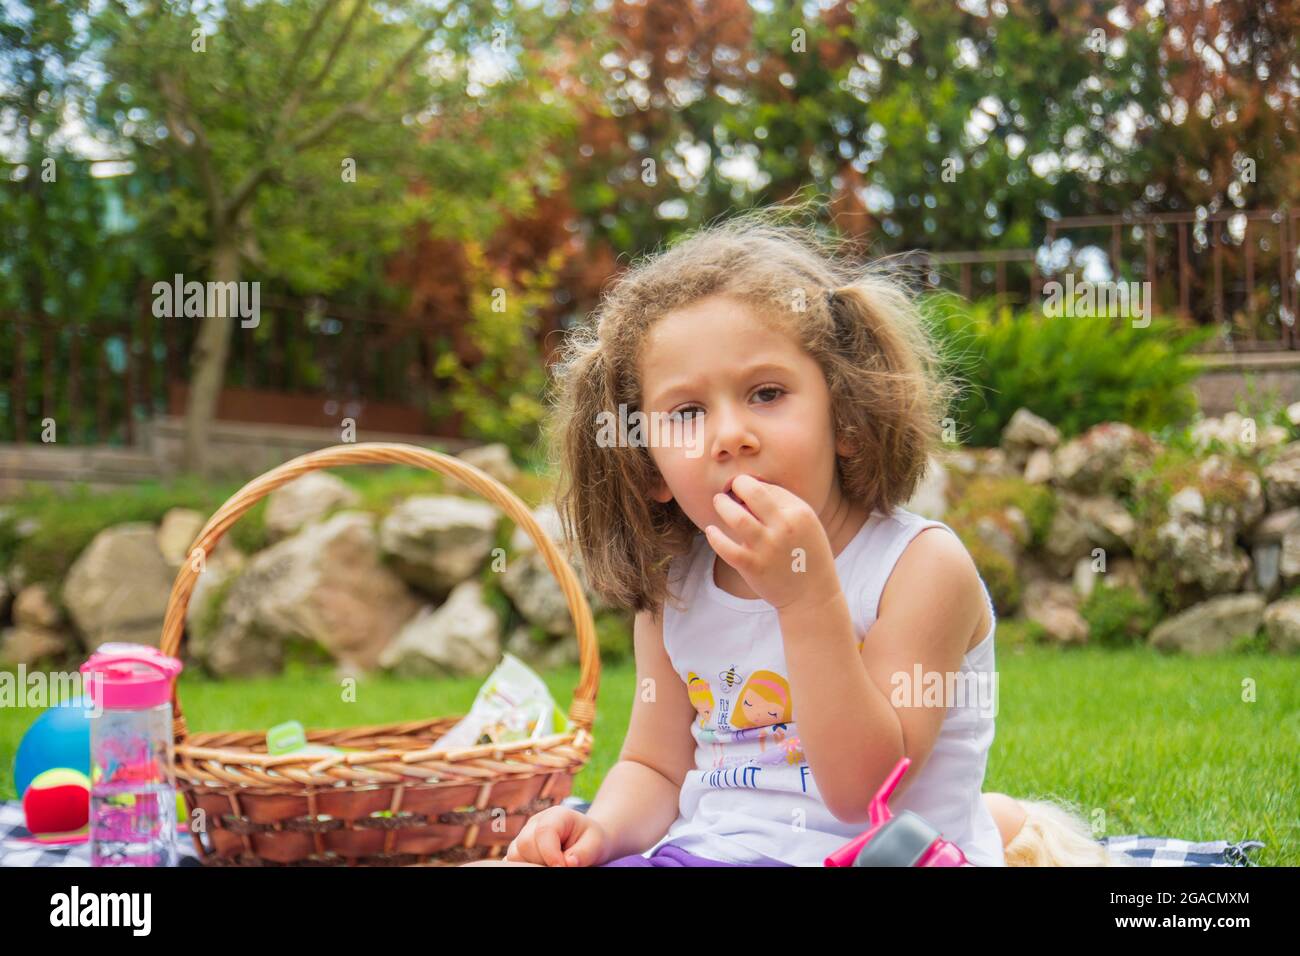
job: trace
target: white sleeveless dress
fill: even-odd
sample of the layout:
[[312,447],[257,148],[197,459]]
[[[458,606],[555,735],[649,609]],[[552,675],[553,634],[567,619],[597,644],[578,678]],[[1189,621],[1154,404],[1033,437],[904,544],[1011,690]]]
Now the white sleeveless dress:
[[[701,533],[686,556],[673,560],[669,570],[670,590],[681,598],[685,612],[666,602],[663,623],[665,649],[697,709],[690,730],[696,741],[696,768],[687,774],[679,796],[679,815],[661,840],[641,855],[648,857],[661,845],[669,842],[695,855],[723,862],[822,866],[826,856],[870,827],[867,822],[847,824],[836,819],[822,801],[798,743],[795,704],[790,698],[783,642],[775,609],[762,599],[744,599],[720,590],[713,578],[715,554]],[[906,792],[890,802],[891,811],[913,810],[958,845],[975,866],[1005,866],[1000,834],[981,794],[996,712],[995,614],[985,586],[991,619],[989,631],[964,657],[956,683],[981,690],[958,695],[948,710],[932,752]],[[873,513],[835,561],[860,648],[874,620],[884,585],[907,544],[924,528],[949,526],[895,507],[891,514]]]

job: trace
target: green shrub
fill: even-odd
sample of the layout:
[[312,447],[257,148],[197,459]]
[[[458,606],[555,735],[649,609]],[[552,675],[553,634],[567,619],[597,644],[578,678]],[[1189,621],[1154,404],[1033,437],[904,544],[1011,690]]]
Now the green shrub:
[[1020,582],[1015,566],[1001,552],[987,544],[975,534],[951,525],[962,539],[989,591],[990,597],[999,616],[1011,614],[1018,608],[1020,601]]
[[1108,587],[1098,583],[1079,611],[1088,624],[1090,642],[1103,646],[1122,646],[1141,642],[1160,619],[1159,607],[1153,602],[1128,586]]
[[1290,421],[1287,411],[1289,404],[1281,395],[1281,390],[1276,386],[1265,389],[1261,392],[1256,375],[1248,372],[1244,377],[1244,389],[1236,395],[1235,409],[1242,417],[1254,419],[1259,430],[1275,425],[1286,429],[1290,441],[1300,440],[1300,423],[1294,424]]
[[399,502],[409,497],[421,495],[443,494],[445,485],[444,476],[440,473],[412,466],[383,465],[383,466],[341,469],[334,473],[358,493],[360,502],[356,509],[372,513],[381,518]]
[[470,369],[462,365],[456,352],[444,339],[433,371],[448,385],[433,399],[431,413],[435,419],[460,413],[464,435],[484,441],[506,443],[516,460],[535,460],[546,413],[543,397],[547,383],[547,373],[536,343],[537,318],[551,299],[564,256],[556,251],[534,272],[524,272],[515,283],[507,270],[489,266],[485,254],[476,244],[468,243],[464,248],[475,281],[470,291],[468,336],[479,353],[479,361]]
[[337,663],[329,651],[316,640],[294,636],[282,638],[283,664],[283,672],[286,677],[304,676],[312,674],[323,668],[333,667]]
[[1145,431],[1189,420],[1198,407],[1191,385],[1199,370],[1188,351],[1217,334],[1213,327],[1185,331],[1169,319],[1153,318],[1147,328],[1134,328],[1130,320],[1101,317],[1050,318],[1033,311],[1000,317],[992,302],[967,303],[949,294],[928,299],[927,316],[944,352],[944,371],[967,385],[952,411],[965,442],[987,448],[999,444],[1001,432],[1018,408],[1025,407],[1054,424],[1068,439],[1103,421],[1122,421]]
[[[22,565],[29,581],[53,585],[60,582],[83,549],[105,528],[126,522],[158,523],[169,509],[176,507],[193,508],[207,519],[242,486],[238,483],[224,482],[211,483],[188,478],[170,482],[149,482],[104,492],[94,492],[84,483],[59,491],[31,485],[19,496],[6,503],[0,522],[0,566]],[[249,553],[266,546],[265,500],[260,501],[231,528],[227,535],[239,549]],[[21,533],[28,523],[35,529],[33,533]]]
[[1229,645],[1228,652],[1233,654],[1252,655],[1269,655],[1273,653],[1267,631],[1262,628],[1251,634],[1239,634]]
[[204,644],[217,633],[223,619],[225,605],[231,591],[239,579],[239,574],[230,574],[203,596],[203,605],[189,625],[190,640],[196,644]]
[[633,656],[633,638],[631,620],[626,612],[615,610],[603,612],[595,617],[598,647],[602,664],[617,664]]
[[1037,621],[1019,617],[1000,618],[997,623],[995,640],[1000,647],[1021,648],[1029,645],[1045,643],[1047,639],[1047,632],[1045,627]]
[[517,621],[523,619],[502,589],[500,583],[500,574],[492,571],[490,561],[480,573],[479,579],[482,586],[481,596],[484,604],[497,615],[502,633],[508,635]]
[[1000,523],[1004,522],[1004,512],[1011,507],[1017,508],[1025,515],[1030,531],[1029,547],[1038,547],[1043,543],[1051,526],[1056,511],[1056,497],[1049,486],[1028,482],[1021,478],[983,475],[963,476],[959,474],[954,476],[952,498],[954,503],[945,520],[955,531],[959,525],[973,529],[980,516],[990,516]]

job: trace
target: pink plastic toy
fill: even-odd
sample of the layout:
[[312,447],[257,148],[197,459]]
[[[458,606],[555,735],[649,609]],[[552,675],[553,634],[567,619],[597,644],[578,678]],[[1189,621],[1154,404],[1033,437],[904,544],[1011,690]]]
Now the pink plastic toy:
[[972,866],[959,847],[943,838],[942,834],[917,814],[906,810],[894,817],[888,806],[888,800],[910,765],[910,758],[904,757],[895,766],[873,798],[869,810],[871,827],[864,833],[825,858],[824,865],[838,867],[921,867]]

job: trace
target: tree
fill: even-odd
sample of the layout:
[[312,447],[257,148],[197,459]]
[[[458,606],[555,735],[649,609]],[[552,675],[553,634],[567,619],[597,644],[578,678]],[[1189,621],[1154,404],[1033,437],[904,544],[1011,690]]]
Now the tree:
[[[231,1],[218,8],[202,2],[113,2],[94,19],[107,78],[98,100],[98,119],[135,146],[141,162],[173,171],[178,183],[165,198],[170,232],[177,241],[197,243],[211,282],[236,283],[250,266],[260,275],[324,294],[357,276],[376,256],[395,250],[407,227],[421,219],[437,234],[475,239],[489,236],[503,214],[527,209],[534,185],[551,181],[559,164],[537,148],[564,133],[570,120],[563,98],[537,84],[535,75],[508,64],[496,81],[479,80],[470,57],[511,56],[527,70],[536,62],[524,46],[541,43],[561,24],[536,9],[469,2],[436,6],[423,0],[285,0],[278,2]],[[204,473],[208,430],[215,413],[235,319],[207,313],[194,350],[187,417],[186,466]]]
[[[43,418],[57,422],[57,439],[109,441],[114,436],[84,412],[87,404],[102,408],[116,422],[130,412],[127,392],[93,393],[84,386],[104,358],[105,342],[121,343],[120,319],[131,308],[138,268],[159,272],[163,262],[130,234],[130,221],[119,213],[129,193],[123,178],[102,175],[122,171],[113,144],[88,142],[78,119],[83,112],[88,54],[83,4],[9,3],[0,28],[0,142],[4,146],[0,217],[0,365],[7,373],[0,381],[0,440],[22,442],[44,433]],[[158,184],[141,175],[136,179],[146,194]]]

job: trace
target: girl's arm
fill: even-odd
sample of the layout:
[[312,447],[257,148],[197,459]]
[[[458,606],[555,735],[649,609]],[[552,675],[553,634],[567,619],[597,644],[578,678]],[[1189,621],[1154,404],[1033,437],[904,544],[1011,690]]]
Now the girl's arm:
[[603,862],[647,850],[662,838],[677,817],[680,789],[687,772],[695,766],[695,742],[689,728],[697,715],[680,676],[673,669],[663,645],[662,619],[643,611],[635,616],[634,637],[637,683],[629,726],[618,763],[608,772],[586,815],[601,824],[609,838]]
[[[977,570],[959,539],[938,529],[927,529],[916,536],[900,557],[882,592],[877,618],[858,653],[846,602],[841,591],[813,606],[792,605],[781,610],[781,625],[802,747],[821,796],[836,817],[846,823],[867,822],[869,802],[884,779],[904,755],[913,763],[894,795],[898,798],[917,776],[933,748],[951,700],[924,707],[925,681],[938,680],[946,688],[948,674],[956,674],[985,606]],[[909,696],[896,708],[892,700],[904,689]],[[914,686],[918,666],[923,686]]]

